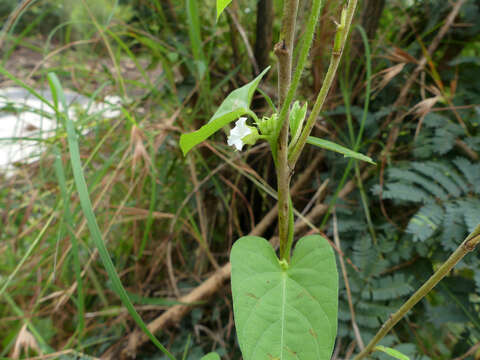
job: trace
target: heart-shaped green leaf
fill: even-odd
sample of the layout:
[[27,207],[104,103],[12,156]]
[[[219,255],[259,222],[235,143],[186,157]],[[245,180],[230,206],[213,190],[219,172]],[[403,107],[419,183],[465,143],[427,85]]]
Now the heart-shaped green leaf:
[[268,67],[252,81],[245,85],[231,92],[224,100],[209,122],[196,131],[186,134],[182,134],[180,138],[180,146],[184,155],[186,155],[192,148],[208,138],[224,126],[245,114],[252,113],[250,109],[250,105],[253,95],[261,80],[270,67]]
[[216,3],[217,16],[217,20],[226,7],[230,4],[232,0],[217,0]]
[[238,338],[244,360],[268,360],[272,359],[295,360],[330,359],[337,330],[338,288],[338,276],[333,252],[327,241],[319,235],[310,235],[299,240],[287,270],[282,267],[271,245],[264,238],[249,236],[239,239],[232,248],[231,255],[232,274],[231,278],[235,320]]
[[375,163],[371,158],[367,156],[349,149],[338,144],[330,141],[311,136],[307,137],[307,143],[322,148],[342,154],[346,157],[351,157],[355,159],[367,162],[371,164],[375,165]]
[[200,360],[220,360],[220,356],[216,353],[212,352],[208,354],[203,356]]

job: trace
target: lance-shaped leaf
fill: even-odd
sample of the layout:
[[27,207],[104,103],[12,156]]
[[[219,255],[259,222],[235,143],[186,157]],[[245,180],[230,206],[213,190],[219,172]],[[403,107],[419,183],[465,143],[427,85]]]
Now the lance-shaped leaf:
[[377,351],[381,351],[395,358],[395,359],[404,360],[410,360],[409,357],[400,352],[400,351],[393,349],[392,348],[379,345],[375,347],[376,352]]
[[217,0],[216,3],[217,17],[217,21],[221,14],[224,10],[231,2],[233,0]]
[[220,360],[220,356],[216,353],[212,352],[208,354],[203,356],[200,360]]
[[315,137],[309,136],[307,139],[307,143],[328,150],[336,152],[342,154],[346,157],[350,157],[359,160],[367,162],[371,164],[376,164],[371,158],[367,156],[349,149],[338,144],[333,142]]
[[297,141],[301,133],[307,110],[308,106],[307,101],[301,108],[298,101],[293,104],[290,114],[290,130],[292,139],[289,146],[293,148]]
[[249,236],[239,239],[234,245],[231,252],[232,277],[231,278],[235,320],[238,338],[244,360],[272,359],[295,360],[330,359],[337,330],[338,292],[338,274],[332,249],[326,240],[318,235],[310,235],[299,240],[289,265],[280,263],[271,245],[264,238]]
[[182,134],[180,138],[180,146],[184,155],[186,155],[192,148],[208,138],[224,126],[233,121],[246,114],[254,115],[250,109],[250,105],[254,93],[263,77],[270,67],[268,67],[252,81],[245,85],[231,92],[224,100],[218,109],[206,125],[195,131],[187,134]]

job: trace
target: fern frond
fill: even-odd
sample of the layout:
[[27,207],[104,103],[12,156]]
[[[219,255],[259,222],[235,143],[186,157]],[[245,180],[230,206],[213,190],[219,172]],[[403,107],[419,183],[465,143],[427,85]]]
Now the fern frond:
[[[433,201],[432,196],[424,190],[411,184],[407,184],[399,182],[390,183],[385,186],[382,194],[382,198],[385,199],[408,201],[419,203],[430,201]],[[374,185],[373,192],[378,194],[380,189],[379,185]]]
[[387,317],[393,312],[396,310],[396,307],[381,304],[373,302],[367,302],[363,300],[361,300],[356,304],[355,308],[360,310],[363,312],[377,315],[378,316],[383,319]]
[[444,216],[444,211],[442,207],[437,204],[433,203],[429,203],[421,207],[417,213],[411,218],[407,227],[406,232],[412,234],[414,241],[424,241],[433,235],[437,231],[443,220]]
[[449,118],[441,114],[434,112],[429,112],[424,118],[424,125],[429,128],[436,129],[442,127],[443,127],[449,123]]
[[392,180],[396,180],[402,182],[420,185],[423,189],[433,194],[433,196],[444,200],[448,198],[448,195],[443,188],[442,188],[434,182],[430,178],[420,175],[417,173],[408,169],[392,168],[389,172],[389,176]]
[[476,227],[480,224],[480,199],[476,198],[471,198],[458,202],[458,203],[464,216],[464,219],[469,233],[473,232]]
[[343,217],[339,217],[338,226],[339,233],[342,233],[354,231],[360,233],[364,232],[366,230],[367,226],[365,222],[364,220],[363,222],[363,213],[362,216],[354,217],[356,216],[351,216],[348,218]]
[[447,129],[445,128],[437,128],[435,131],[435,135],[432,139],[432,143],[434,152],[438,154],[443,155],[449,152],[455,145],[456,135]]
[[347,301],[339,300],[338,307],[338,319],[341,321],[350,321],[351,319],[351,315]]
[[445,213],[443,227],[444,230],[442,234],[442,245],[446,251],[454,251],[466,235],[467,231],[461,207],[455,202],[449,202],[445,204]]
[[477,291],[477,293],[480,293],[480,269],[476,268],[474,272],[474,279]]
[[358,324],[358,325],[369,328],[373,329],[378,328],[381,324],[379,319],[376,315],[375,313],[369,313],[371,314],[358,312],[356,314],[356,320]]
[[439,163],[433,162],[429,162],[424,164],[420,163],[413,163],[412,166],[414,169],[430,177],[437,182],[447,191],[450,196],[457,197],[462,193],[461,188],[452,180],[451,175],[452,173],[447,171],[447,172],[441,170],[439,166],[436,165]]
[[371,238],[368,235],[364,235],[356,239],[353,246],[353,254],[352,259],[355,264],[363,273],[370,274],[372,270],[372,266],[379,260],[379,256],[378,251],[372,244]]
[[461,157],[457,157],[453,162],[455,165],[462,173],[465,177],[475,193],[480,194],[480,164],[472,164],[468,159]]
[[374,281],[378,283],[374,285],[375,290],[373,293],[373,300],[389,300],[394,299],[410,294],[413,290],[412,286],[407,282],[407,280],[403,274],[395,274],[392,276],[384,277]]
[[[459,194],[453,196],[457,196],[460,194],[460,190],[458,187],[450,178],[433,166],[431,162],[425,163],[414,162],[410,165],[414,170],[420,173],[429,178],[430,184],[430,188],[431,192],[435,194],[435,196],[443,200],[447,199],[449,194]],[[446,190],[439,192],[437,190],[434,193],[433,190],[437,188],[433,186],[436,183],[438,183]]]
[[452,179],[452,180],[460,190],[460,193],[457,194],[455,190],[449,190],[449,193],[454,196],[457,197],[467,192],[469,187],[465,180],[458,172],[454,167],[448,164],[440,162],[430,162],[431,166],[434,167],[440,171],[446,176]]

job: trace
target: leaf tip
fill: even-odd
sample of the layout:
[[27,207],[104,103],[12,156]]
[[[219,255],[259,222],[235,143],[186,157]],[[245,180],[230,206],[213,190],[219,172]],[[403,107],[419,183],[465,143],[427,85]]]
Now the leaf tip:
[[216,3],[216,9],[217,11],[216,20],[218,23],[218,20],[220,16],[228,5],[230,4],[232,0],[217,0]]
[[185,134],[181,134],[179,142],[180,150],[181,148],[184,157],[186,156],[191,149],[191,148],[186,142]]
[[378,164],[370,157],[366,156],[366,162],[370,163],[371,164],[376,166]]

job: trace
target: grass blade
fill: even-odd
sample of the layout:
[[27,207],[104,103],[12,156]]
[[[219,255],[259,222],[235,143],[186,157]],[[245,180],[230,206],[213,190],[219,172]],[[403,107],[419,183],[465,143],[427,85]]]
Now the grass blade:
[[58,215],[54,210],[50,216],[43,227],[38,235],[32,243],[12,273],[8,277],[4,283],[0,290],[0,298],[3,294],[8,287],[11,282],[25,262],[30,256],[40,241],[52,222],[52,220]]
[[[77,334],[81,337],[83,332],[85,323],[84,321],[85,305],[83,291],[83,283],[81,275],[81,270],[79,256],[78,241],[72,227],[74,223],[70,207],[70,193],[67,189],[67,183],[64,168],[62,163],[60,150],[56,147],[54,148],[55,154],[55,158],[54,167],[60,189],[63,199],[63,213],[64,219],[62,220],[66,223],[67,233],[69,234],[72,246],[72,250],[75,276],[77,283],[77,305],[78,317]],[[59,236],[59,242],[63,235],[63,227],[60,228],[61,236]]]
[[54,91],[62,103],[63,113],[57,112],[58,117],[65,120],[71,163],[75,185],[79,194],[80,204],[93,240],[99,252],[100,257],[111,281],[114,289],[131,316],[142,330],[163,353],[170,359],[175,360],[175,358],[158,340],[149,330],[137,312],[129,298],[127,293],[121,282],[104,242],[94,213],[89,195],[88,188],[83,173],[77,137],[73,122],[68,116],[65,98],[62,87],[58,78],[54,73],[49,73],[48,78],[51,88],[53,94]]

